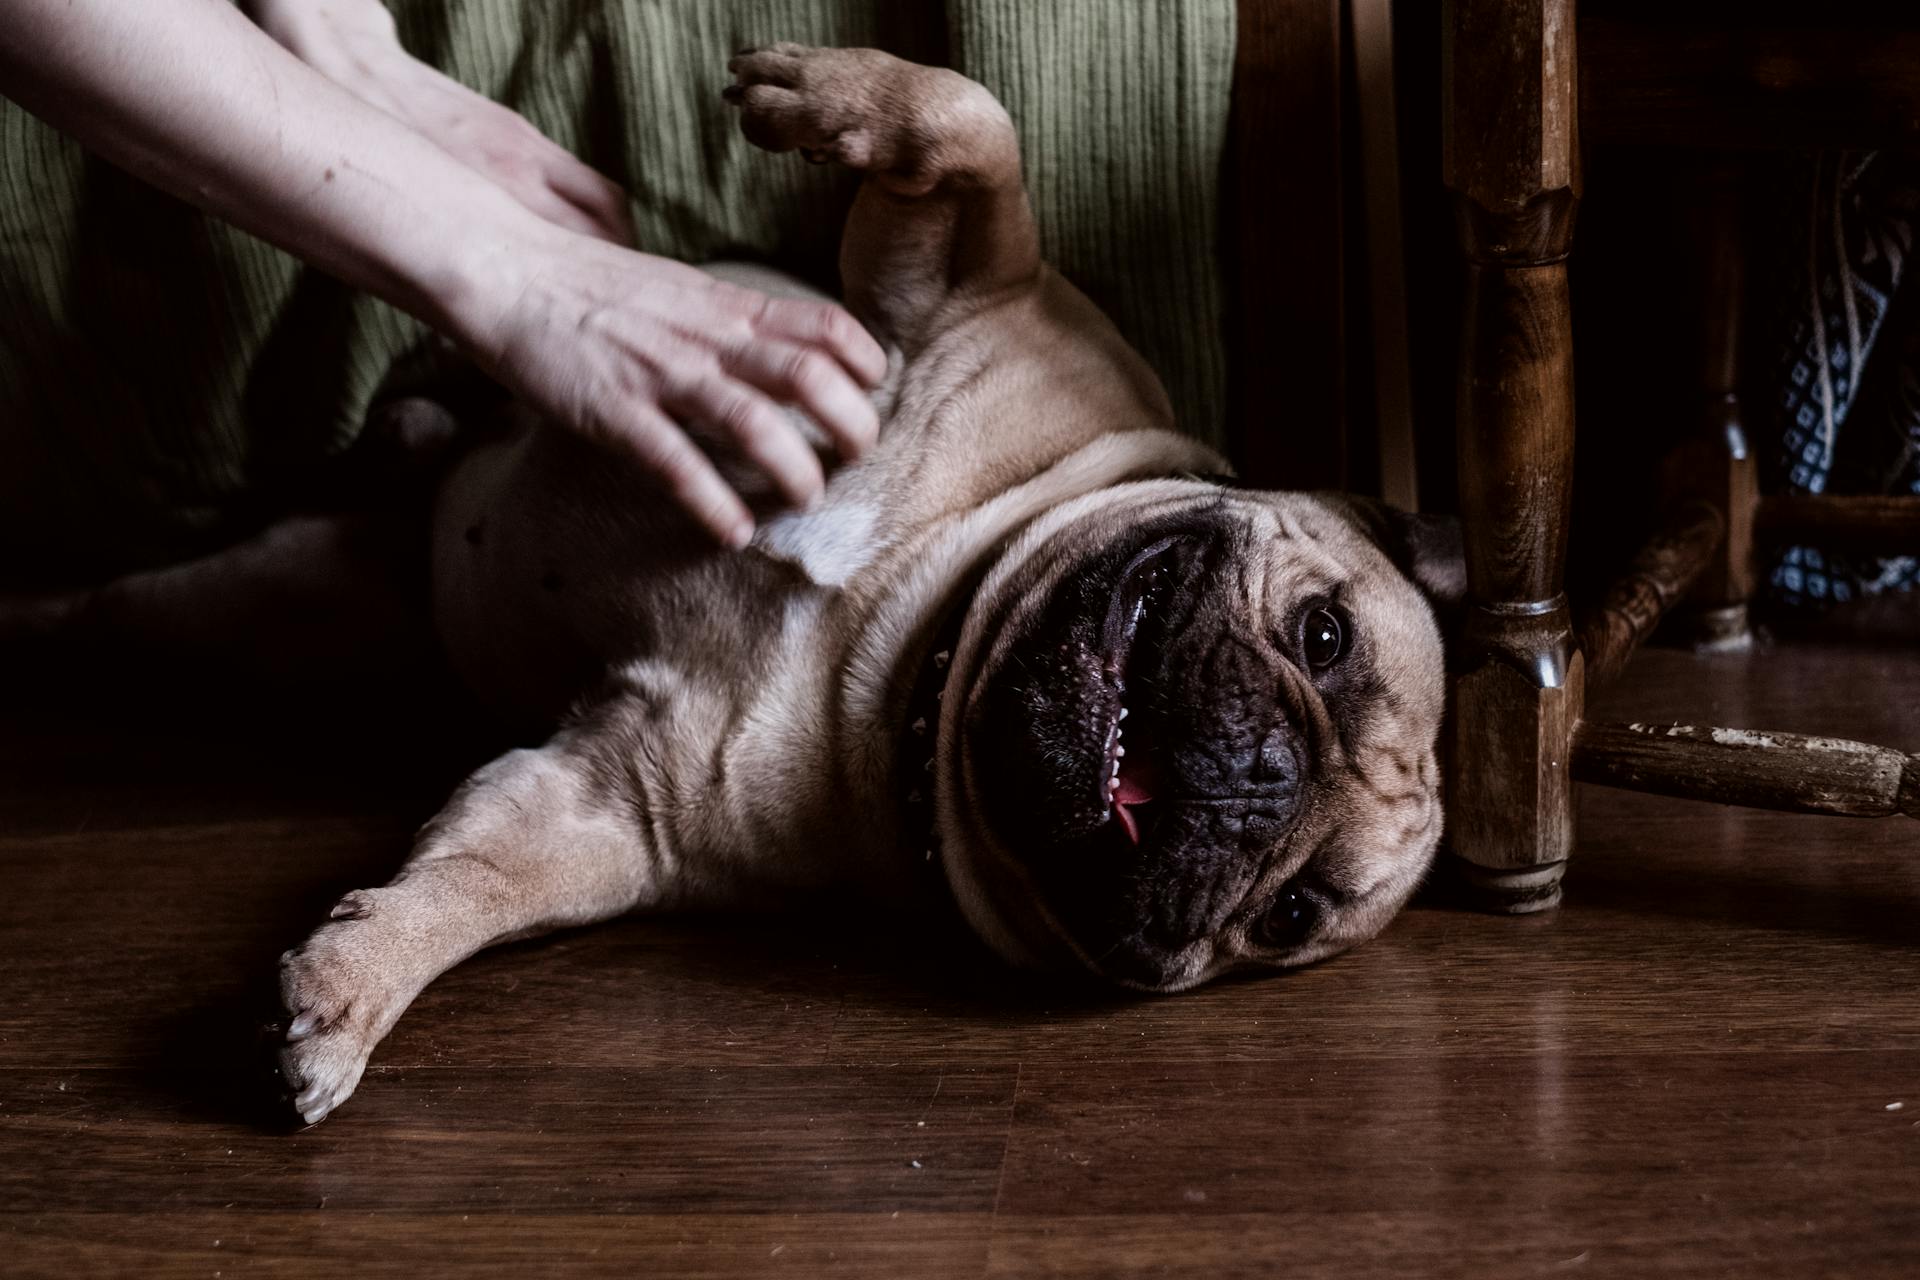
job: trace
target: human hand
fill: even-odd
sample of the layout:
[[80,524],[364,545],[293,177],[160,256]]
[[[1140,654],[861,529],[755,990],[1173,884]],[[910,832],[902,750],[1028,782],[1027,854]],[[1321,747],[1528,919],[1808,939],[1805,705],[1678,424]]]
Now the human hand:
[[882,348],[847,312],[831,304],[774,298],[718,281],[691,266],[549,229],[495,254],[495,270],[449,307],[450,330],[482,368],[558,425],[634,457],[680,505],[727,546],[743,546],[753,534],[753,520],[745,504],[678,424],[702,423],[772,480],[785,500],[802,507],[817,497],[825,481],[815,452],[776,402],[795,404],[816,421],[848,461],[859,456],[877,437],[878,418],[866,391],[884,378],[887,361]]
[[360,99],[407,124],[443,150],[509,192],[520,204],[558,226],[622,244],[632,244],[633,228],[626,194],[619,186],[546,137],[527,120],[410,56],[400,45],[393,16],[379,0],[245,0],[248,13],[260,27],[291,52]]
[[621,248],[632,239],[625,193],[514,115],[408,56],[399,44],[392,15],[379,0],[245,0],[249,14],[264,31],[328,79],[420,134],[540,218],[468,225],[447,249],[468,266],[452,273],[426,271],[434,279],[411,307],[456,340],[486,371],[553,423],[635,457],[677,503],[727,545],[744,545],[754,529],[750,511],[680,424],[710,427],[796,506],[809,503],[824,486],[819,459],[777,403],[794,403],[816,420],[844,459],[858,457],[877,435],[877,418],[865,390],[885,376],[885,353],[840,307],[774,298],[727,285],[683,264]]

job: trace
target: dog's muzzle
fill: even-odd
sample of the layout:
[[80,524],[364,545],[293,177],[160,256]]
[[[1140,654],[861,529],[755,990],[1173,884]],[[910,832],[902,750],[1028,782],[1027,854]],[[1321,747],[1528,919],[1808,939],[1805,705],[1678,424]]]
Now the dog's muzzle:
[[995,840],[1015,856],[1073,946],[1102,975],[1131,984],[1158,988],[1174,976],[1190,946],[1220,929],[1284,844],[1300,815],[1310,760],[1307,738],[1288,696],[1301,676],[1275,647],[1251,632],[1247,608],[1223,538],[1204,528],[1148,531],[1068,572],[984,684],[967,727],[967,744]]

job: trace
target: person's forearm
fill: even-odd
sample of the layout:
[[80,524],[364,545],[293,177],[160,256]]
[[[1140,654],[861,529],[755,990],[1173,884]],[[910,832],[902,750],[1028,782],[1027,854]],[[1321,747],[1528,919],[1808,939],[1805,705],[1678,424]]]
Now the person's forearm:
[[513,269],[512,242],[542,232],[538,222],[505,193],[396,120],[354,98],[288,53],[223,0],[0,0],[0,91],[136,175],[418,316],[464,344],[483,340],[489,299],[512,293],[501,277]]

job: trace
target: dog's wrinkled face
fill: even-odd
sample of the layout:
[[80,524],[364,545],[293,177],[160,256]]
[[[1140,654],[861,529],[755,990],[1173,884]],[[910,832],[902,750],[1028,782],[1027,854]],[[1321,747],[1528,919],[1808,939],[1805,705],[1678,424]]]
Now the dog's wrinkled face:
[[968,616],[942,731],[942,821],[950,881],[972,924],[1014,960],[1076,964],[1129,987],[1172,992],[1241,966],[1304,964],[1374,936],[1406,901],[1427,868],[1442,827],[1435,745],[1443,707],[1443,645],[1429,605],[1409,575],[1456,584],[1458,563],[1420,565],[1388,521],[1340,499],[1221,490],[1192,481],[1128,485],[1062,508],[1008,551]]

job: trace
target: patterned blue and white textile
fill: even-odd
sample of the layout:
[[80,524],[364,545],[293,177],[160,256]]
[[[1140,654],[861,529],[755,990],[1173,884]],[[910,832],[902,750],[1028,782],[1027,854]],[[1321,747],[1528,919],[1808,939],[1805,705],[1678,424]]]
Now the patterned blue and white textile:
[[[1907,280],[1920,213],[1920,159],[1888,153],[1823,155],[1800,162],[1785,184],[1783,224],[1772,239],[1787,255],[1778,272],[1772,311],[1757,349],[1774,360],[1757,371],[1766,381],[1746,397],[1767,492],[1797,494],[1920,494],[1920,276]],[[1920,561],[1911,556],[1883,559],[1829,553],[1814,545],[1785,549],[1770,567],[1766,592],[1776,607],[1811,612],[1863,596],[1913,588],[1920,579]]]

